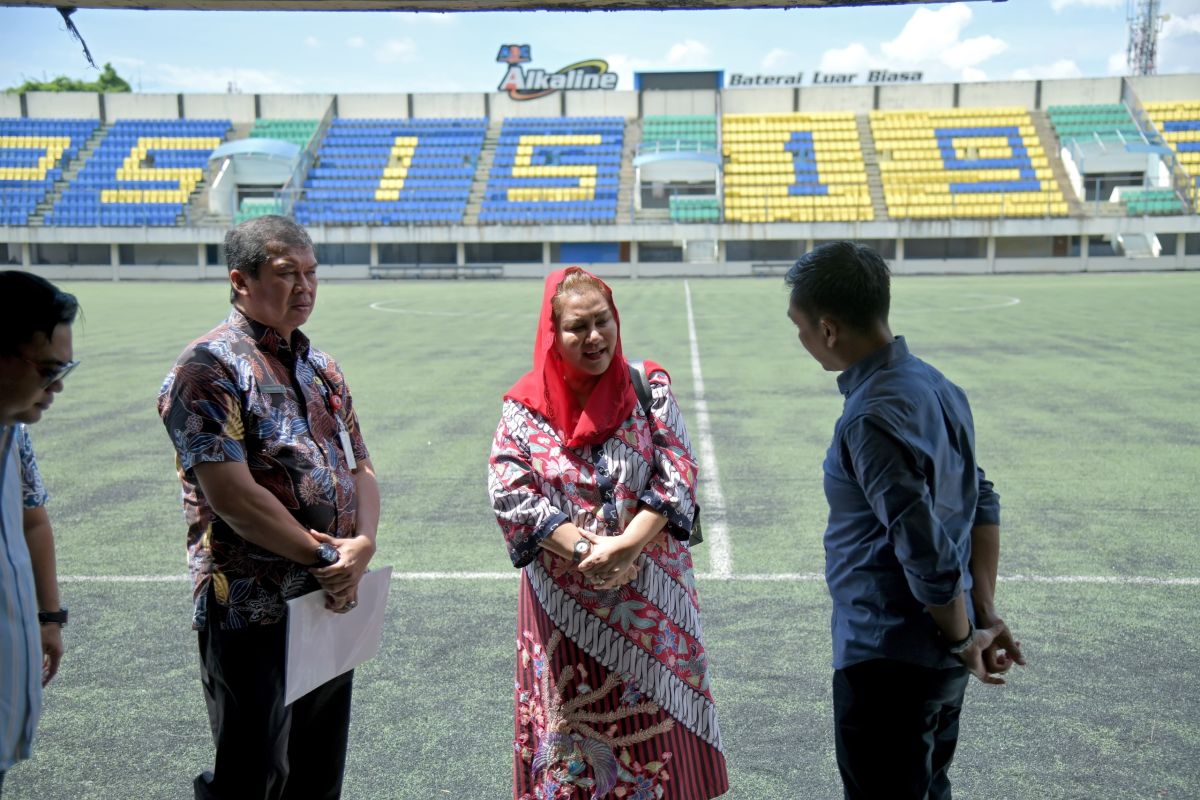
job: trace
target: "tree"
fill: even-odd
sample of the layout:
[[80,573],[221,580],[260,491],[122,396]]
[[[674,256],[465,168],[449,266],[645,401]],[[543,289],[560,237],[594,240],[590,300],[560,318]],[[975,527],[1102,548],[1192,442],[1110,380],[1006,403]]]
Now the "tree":
[[106,63],[97,79],[91,82],[73,79],[66,76],[59,76],[49,81],[26,80],[22,85],[8,88],[5,92],[12,93],[43,92],[132,92],[129,83],[119,76],[110,63]]

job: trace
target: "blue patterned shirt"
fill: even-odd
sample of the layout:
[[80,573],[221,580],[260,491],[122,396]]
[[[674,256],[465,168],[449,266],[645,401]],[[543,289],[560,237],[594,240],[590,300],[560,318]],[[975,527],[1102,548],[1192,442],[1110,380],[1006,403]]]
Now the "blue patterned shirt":
[[22,500],[24,508],[36,508],[44,506],[48,503],[49,497],[39,470],[27,426],[22,424],[17,426],[18,434],[18,448],[20,461],[22,486]]
[[6,771],[18,761],[29,757],[42,705],[41,669],[42,651],[32,564],[24,536],[22,474],[22,426],[0,426],[0,771]]
[[949,652],[925,606],[945,605],[970,588],[971,528],[976,524],[999,523],[999,498],[976,461],[973,419],[965,393],[934,368],[910,354],[902,336],[848,368],[837,379],[845,400],[824,465],[824,486],[830,510],[825,539],[827,584],[833,601],[832,623],[834,667],[840,669],[868,659],[891,659],[936,668],[958,667],[961,663]]

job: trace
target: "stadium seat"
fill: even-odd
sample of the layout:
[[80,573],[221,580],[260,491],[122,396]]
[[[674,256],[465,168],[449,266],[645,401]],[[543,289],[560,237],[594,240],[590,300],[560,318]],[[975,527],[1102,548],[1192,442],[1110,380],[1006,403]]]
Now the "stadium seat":
[[309,140],[320,125],[320,120],[310,119],[265,119],[261,118],[256,120],[254,125],[248,134],[248,138],[263,138],[281,140],[295,144],[303,149],[307,147]]
[[740,222],[870,221],[874,215],[855,115],[849,112],[778,114],[727,114],[722,118],[725,220]]
[[619,117],[559,118],[510,118],[505,120],[488,180],[479,220],[481,224],[594,224],[615,222],[625,120]]
[[888,213],[891,217],[934,218],[1046,217],[1067,215],[1067,202],[1059,188],[1026,108],[963,108],[922,111],[871,111],[870,119]]
[[0,225],[13,226],[26,225],[40,203],[47,201],[56,181],[60,180],[64,170],[99,126],[99,120],[6,118],[0,120]]
[[1145,110],[1166,144],[1174,149],[1180,165],[1194,178],[1200,173],[1200,100],[1145,103]]
[[56,203],[52,213],[47,215],[45,223],[60,226],[144,226],[167,227],[176,225],[197,186],[202,181],[209,154],[219,146],[231,127],[229,120],[168,119],[164,120],[119,120],[106,131],[102,140]]
[[302,224],[337,225],[444,225],[461,223],[486,131],[485,119],[334,119],[321,143],[315,163],[308,174],[302,199],[295,206],[296,219]]
[[1052,106],[1047,109],[1047,114],[1060,140],[1065,142],[1071,139],[1088,140],[1113,140],[1138,141],[1142,139],[1142,133],[1124,105],[1119,103],[1095,105],[1064,105]]

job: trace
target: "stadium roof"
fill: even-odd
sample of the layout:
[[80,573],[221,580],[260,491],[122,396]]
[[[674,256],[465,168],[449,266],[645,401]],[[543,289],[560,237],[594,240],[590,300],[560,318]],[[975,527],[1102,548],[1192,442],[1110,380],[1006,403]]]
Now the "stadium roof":
[[[705,9],[817,7],[880,5],[899,5],[938,2],[942,0],[73,0],[68,4],[75,7],[117,9],[295,11],[511,11],[554,10],[558,11],[623,10],[686,10]],[[0,0],[0,6],[36,6],[57,7],[67,5],[63,0]]]

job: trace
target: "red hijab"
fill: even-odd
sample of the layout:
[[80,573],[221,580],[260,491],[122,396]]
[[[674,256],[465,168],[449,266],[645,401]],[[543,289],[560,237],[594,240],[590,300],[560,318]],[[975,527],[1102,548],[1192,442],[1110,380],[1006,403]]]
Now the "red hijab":
[[568,267],[547,276],[536,335],[532,369],[513,385],[503,397],[520,403],[547,419],[569,447],[594,445],[604,441],[631,415],[638,401],[630,377],[628,363],[623,355],[620,334],[620,321],[610,288],[597,278],[611,309],[618,331],[616,345],[610,365],[600,377],[585,405],[582,409],[565,382],[563,365],[556,346],[557,326],[553,316],[552,301],[561,283],[572,272],[581,272],[596,277],[578,267]]

